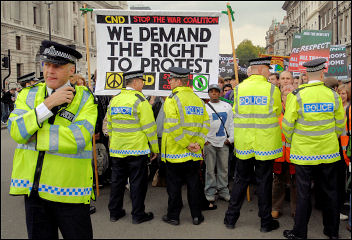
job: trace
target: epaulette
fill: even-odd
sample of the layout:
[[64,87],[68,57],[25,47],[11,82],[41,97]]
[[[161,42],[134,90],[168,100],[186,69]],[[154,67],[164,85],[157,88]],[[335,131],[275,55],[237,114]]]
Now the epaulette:
[[135,96],[139,98],[142,102],[146,100],[145,98],[136,93]]
[[169,98],[171,98],[179,92],[177,91],[175,92],[170,94]]
[[317,86],[315,85],[310,85],[306,86],[303,87],[299,88],[298,88],[292,91],[292,94],[296,95],[299,91],[305,88],[310,87]]

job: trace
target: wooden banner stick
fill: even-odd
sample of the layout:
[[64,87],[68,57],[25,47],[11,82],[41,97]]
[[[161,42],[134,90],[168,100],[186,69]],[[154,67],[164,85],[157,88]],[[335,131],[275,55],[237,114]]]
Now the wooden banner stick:
[[234,70],[235,74],[235,78],[236,86],[239,82],[238,75],[238,69],[236,57],[235,51],[235,47],[233,33],[232,22],[231,18],[232,14],[230,10],[231,8],[229,1],[227,4],[227,13],[229,21],[230,34],[231,38],[232,50],[233,54]]
[[[90,63],[89,41],[88,34],[88,27],[87,12],[84,12],[85,16],[85,30],[86,50],[88,69],[88,78],[89,88],[93,87],[92,86],[91,82]],[[93,153],[95,172],[95,179],[96,185],[97,195],[99,198],[100,193],[99,192],[99,187],[98,176],[97,165],[96,146],[95,139],[95,135],[94,133],[92,141],[93,143]],[[84,8],[86,9],[86,4],[84,4]]]

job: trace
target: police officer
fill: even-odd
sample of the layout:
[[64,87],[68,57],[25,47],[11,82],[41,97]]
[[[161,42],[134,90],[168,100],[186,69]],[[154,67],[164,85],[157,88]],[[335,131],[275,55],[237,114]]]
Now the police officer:
[[287,142],[291,144],[290,161],[296,165],[297,206],[293,230],[284,230],[283,235],[287,238],[307,238],[307,227],[312,209],[310,197],[311,197],[311,181],[313,178],[319,186],[322,192],[321,204],[323,206],[323,216],[324,234],[331,238],[338,238],[339,226],[339,214],[337,184],[337,176],[338,162],[340,159],[338,137],[342,132],[345,124],[344,115],[344,110],[340,96],[333,90],[324,85],[324,75],[323,71],[326,60],[322,57],[302,64],[306,68],[308,79],[308,83],[301,86],[288,95],[285,114],[282,123],[283,131],[285,135]]
[[250,181],[255,171],[257,185],[258,203],[259,211],[258,215],[261,219],[261,232],[269,232],[279,227],[279,222],[273,219],[271,215],[272,201],[272,174],[273,160],[282,156],[282,152],[281,131],[278,120],[282,108],[281,101],[281,95],[279,89],[268,81],[271,57],[250,60],[252,75],[234,88],[234,103],[233,107],[234,117],[234,142],[236,153],[236,157],[238,158],[234,183],[228,208],[223,221],[227,228],[233,229],[240,215],[240,210]]
[[32,72],[30,73],[17,78],[17,82],[20,83],[20,84],[22,88],[27,87],[36,83],[38,80],[35,76],[35,72]]
[[204,147],[205,139],[210,127],[209,118],[203,101],[187,85],[188,83],[190,70],[177,67],[169,67],[170,76],[169,81],[172,90],[172,94],[165,100],[164,107],[165,116],[164,125],[164,131],[162,137],[161,157],[162,161],[166,162],[167,174],[167,182],[168,204],[167,214],[162,217],[162,221],[174,225],[179,225],[179,217],[183,204],[181,190],[184,181],[187,183],[187,192],[188,201],[194,225],[198,225],[205,220],[201,212],[201,202],[200,197],[201,191],[199,174],[200,162],[202,159],[201,149]]
[[145,207],[144,203],[146,195],[148,182],[148,172],[147,165],[149,161],[148,153],[153,161],[159,152],[156,128],[157,129],[152,109],[152,107],[146,99],[142,92],[144,84],[143,71],[132,71],[122,74],[126,85],[126,89],[122,89],[120,94],[114,97],[110,102],[107,113],[108,129],[110,140],[110,155],[112,158],[112,178],[110,198],[108,207],[110,212],[110,221],[115,222],[126,215],[123,205],[123,199],[127,178],[129,178],[132,203],[132,224],[138,224],[153,219],[153,212],[145,212]]
[[92,93],[85,87],[77,87],[73,88],[70,84],[69,78],[75,71],[75,62],[83,56],[74,49],[58,43],[44,40],[41,46],[41,59],[44,63],[43,66],[45,83],[39,83],[22,89],[17,98],[14,111],[10,114],[8,128],[12,137],[18,144],[14,156],[10,190],[10,195],[25,195],[25,207],[28,238],[49,238],[58,239],[58,228],[64,238],[93,238],[91,221],[89,213],[91,197],[95,197],[92,190],[93,176],[91,164],[92,146],[91,140],[97,117],[97,108]]

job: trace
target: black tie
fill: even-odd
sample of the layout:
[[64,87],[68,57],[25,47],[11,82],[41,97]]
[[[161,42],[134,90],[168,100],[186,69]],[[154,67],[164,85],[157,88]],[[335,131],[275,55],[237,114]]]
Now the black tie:
[[[52,107],[51,113],[52,111],[54,115],[50,117],[48,121],[50,123],[48,124],[53,124],[54,123],[56,114],[57,114],[58,108],[56,105],[53,109]],[[56,91],[54,89],[51,94],[52,94]]]

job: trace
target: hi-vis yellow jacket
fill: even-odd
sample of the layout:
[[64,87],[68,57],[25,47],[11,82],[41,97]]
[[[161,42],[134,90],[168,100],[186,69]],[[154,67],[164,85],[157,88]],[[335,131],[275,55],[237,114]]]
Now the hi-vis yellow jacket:
[[43,122],[41,126],[38,123],[35,108],[44,101],[47,94],[46,83],[40,83],[33,86],[25,88],[20,92],[15,103],[14,111],[10,115],[8,123],[8,129],[12,137],[18,144],[14,155],[12,176],[11,177],[10,194],[17,195],[25,194],[29,195],[32,190],[37,190],[41,198],[52,201],[66,203],[80,203],[89,204],[91,197],[94,199],[94,192],[92,191],[93,177],[91,162],[92,156],[92,136],[94,132],[97,116],[97,106],[94,102],[94,97],[86,87],[80,86],[75,86],[75,96],[72,102],[55,116],[55,120],[53,124],[49,124],[47,120]]
[[338,137],[342,132],[346,121],[344,117],[345,116],[341,98],[335,91],[325,86],[323,82],[315,83],[299,85],[301,86],[288,95],[286,105],[286,109],[282,125],[287,142],[291,144],[290,161],[295,164],[302,165],[317,165],[323,163],[331,163],[340,160]]
[[161,158],[163,162],[180,163],[191,160],[195,161],[203,159],[201,150],[195,153],[191,152],[187,148],[190,143],[198,143],[201,147],[202,150],[205,142],[205,138],[210,128],[210,121],[204,103],[193,91],[190,87],[178,87],[173,90],[171,95],[165,100],[164,107],[165,116],[164,125],[164,129],[162,137]]
[[108,124],[107,126],[110,139],[110,147],[109,145],[110,156],[122,158],[133,155],[144,155],[148,154],[152,151],[154,153],[159,153],[157,134],[156,129],[157,129],[151,105],[149,103],[141,92],[134,90],[128,90],[122,89],[120,93],[111,100],[107,112],[107,118]]
[[248,159],[253,157],[257,160],[272,160],[280,157],[283,155],[282,150],[281,131],[278,118],[280,116],[282,108],[280,91],[276,86],[268,82],[264,76],[260,75],[251,75],[251,76],[238,85],[236,87],[234,91],[234,103],[233,107],[234,117],[234,146],[236,150],[236,156],[240,159]]

